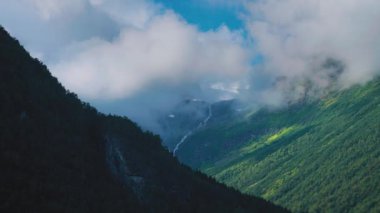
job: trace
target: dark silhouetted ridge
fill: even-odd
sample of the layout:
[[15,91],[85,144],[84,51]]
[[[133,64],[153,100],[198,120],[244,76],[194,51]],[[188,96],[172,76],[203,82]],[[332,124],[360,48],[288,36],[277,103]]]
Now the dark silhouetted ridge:
[[4,29],[0,27],[0,198],[0,212],[284,212],[285,210],[261,199],[244,195],[180,164],[161,145],[159,137],[151,133],[144,132],[134,123],[124,117],[103,115],[86,103],[81,102],[76,95],[66,90],[49,72],[45,65],[30,56],[15,39],[11,38]]

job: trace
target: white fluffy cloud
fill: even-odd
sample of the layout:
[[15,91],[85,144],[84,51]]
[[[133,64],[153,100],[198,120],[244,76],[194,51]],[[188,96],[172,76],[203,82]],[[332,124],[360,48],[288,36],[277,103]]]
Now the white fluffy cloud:
[[[37,24],[43,30],[32,32],[26,40],[26,47],[30,46],[35,56],[40,56],[49,66],[54,75],[68,88],[87,100],[108,100],[129,98],[158,83],[173,86],[192,83],[197,84],[205,90],[216,90],[210,86],[216,82],[228,84],[241,78],[242,73],[246,73],[249,69],[249,52],[244,46],[244,40],[240,32],[234,32],[223,26],[216,30],[202,32],[195,26],[189,24],[177,14],[150,1],[142,0],[20,0],[14,4],[17,12],[24,7],[31,8],[27,18]],[[110,25],[118,28],[110,35],[99,31],[102,27],[107,32]],[[22,40],[26,30],[18,30]],[[44,36],[48,36],[47,41],[42,41]]]
[[380,38],[380,29],[379,25],[380,15],[380,1],[374,0],[336,0],[332,1],[324,0],[260,0],[247,4],[251,15],[247,20],[248,29],[252,37],[256,42],[258,50],[265,58],[266,71],[275,76],[284,76],[290,79],[309,79],[318,86],[325,87],[332,67],[326,64],[332,59],[340,63],[339,69],[344,68],[338,79],[341,86],[346,87],[367,81],[380,73]]
[[[380,74],[380,29],[378,22],[380,18],[380,0],[257,0],[253,1],[243,0],[232,1],[220,0],[206,0],[205,4],[224,8],[244,7],[245,28],[240,31],[232,31],[225,26],[205,32],[188,23],[177,14],[149,0],[0,0],[0,22],[33,53],[40,56],[52,71],[67,88],[77,93],[83,98],[102,107],[103,111],[136,116],[140,112],[146,116],[153,105],[160,109],[173,107],[183,97],[198,96],[212,100],[239,97],[254,102],[259,102],[271,105],[283,105],[286,101],[299,99],[307,93],[319,95],[321,91],[331,86],[331,82],[337,80],[340,89],[359,83],[365,82]],[[253,52],[263,56],[263,60],[252,58]],[[115,101],[111,108],[106,104]]]
[[232,32],[225,27],[221,27],[218,31],[199,32],[196,27],[189,25],[172,12],[167,11],[162,14],[154,16],[143,28],[126,27],[122,29],[119,36],[112,41],[96,38],[76,44],[70,48],[76,51],[68,52],[69,57],[63,57],[61,62],[51,67],[53,72],[68,88],[78,92],[83,96],[93,99],[109,99],[129,97],[150,84],[160,81],[170,84],[179,84],[186,81],[198,81],[206,76],[223,77],[227,76],[234,77],[248,70],[248,53],[242,46],[243,41],[240,34]]

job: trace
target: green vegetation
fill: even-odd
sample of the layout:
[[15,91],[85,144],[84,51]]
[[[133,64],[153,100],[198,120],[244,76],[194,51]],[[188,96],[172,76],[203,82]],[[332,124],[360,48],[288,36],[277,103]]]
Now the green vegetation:
[[343,91],[335,92],[320,100],[309,103],[303,103],[279,110],[260,110],[248,116],[242,115],[224,122],[210,121],[210,126],[192,136],[177,154],[181,161],[214,177],[218,180],[245,193],[263,197],[286,207],[295,212],[380,212],[380,78],[365,85],[359,85]]
[[266,140],[266,144],[269,145],[275,141],[277,141],[290,133],[296,129],[296,127],[292,126],[291,127],[287,127],[272,135],[269,135],[268,139]]
[[264,200],[241,194],[237,191],[218,183],[213,179],[179,164],[168,151],[162,148],[159,137],[148,132],[144,132],[135,124],[124,117],[103,115],[86,103],[81,102],[76,95],[64,89],[41,62],[32,58],[23,48],[0,27],[0,176],[0,212],[284,212],[284,209],[275,206]]

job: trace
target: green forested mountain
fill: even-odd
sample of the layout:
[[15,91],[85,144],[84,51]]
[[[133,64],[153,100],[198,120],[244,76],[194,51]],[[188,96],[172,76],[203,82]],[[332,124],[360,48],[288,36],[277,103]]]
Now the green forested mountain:
[[31,57],[5,30],[0,27],[0,184],[0,212],[284,212],[285,210],[261,199],[243,195],[216,182],[212,179],[181,165],[162,147],[158,136],[143,131],[127,118],[103,115],[87,104],[82,102],[73,94],[64,89],[41,62]]
[[214,116],[207,127],[192,135],[177,153],[181,161],[214,177],[218,180],[241,191],[252,195],[261,196],[296,212],[304,211],[313,212],[380,212],[380,78],[363,85],[359,85],[343,91],[334,92],[316,101],[301,103],[279,110],[270,110],[266,109],[238,114],[228,118]]

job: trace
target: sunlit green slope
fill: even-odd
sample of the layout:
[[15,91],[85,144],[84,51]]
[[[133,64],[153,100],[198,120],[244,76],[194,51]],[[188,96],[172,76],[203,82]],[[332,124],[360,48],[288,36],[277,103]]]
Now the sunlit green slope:
[[313,103],[303,104],[276,111],[261,110],[256,112],[246,113],[231,119],[220,121],[215,117],[208,127],[192,136],[178,153],[180,160],[213,176],[218,180],[243,192],[260,196],[273,201],[295,211],[326,212],[380,212],[380,80],[378,79],[364,85],[354,87],[344,91],[334,93]]

